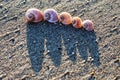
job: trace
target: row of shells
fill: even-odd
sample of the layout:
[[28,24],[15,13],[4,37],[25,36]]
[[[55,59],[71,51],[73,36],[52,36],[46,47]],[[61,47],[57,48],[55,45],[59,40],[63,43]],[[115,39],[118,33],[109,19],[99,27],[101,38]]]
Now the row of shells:
[[31,8],[27,10],[25,14],[25,18],[27,22],[34,22],[35,23],[43,21],[47,21],[51,23],[55,23],[59,21],[60,22],[65,25],[70,25],[71,24],[74,26],[72,27],[79,28],[83,28],[89,31],[90,31],[94,30],[94,26],[92,21],[90,20],[86,20],[82,21],[80,17],[73,17],[69,14],[71,13],[66,12],[62,12],[58,14],[58,12],[56,10],[52,9],[47,9],[43,12],[40,10],[36,8]]

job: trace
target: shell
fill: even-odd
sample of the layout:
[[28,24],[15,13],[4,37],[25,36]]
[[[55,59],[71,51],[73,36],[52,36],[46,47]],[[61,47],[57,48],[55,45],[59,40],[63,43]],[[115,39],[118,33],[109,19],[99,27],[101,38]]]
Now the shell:
[[72,24],[72,18],[70,14],[66,12],[62,12],[61,14],[60,12],[59,18],[60,22],[66,25]]
[[86,30],[90,31],[94,30],[94,25],[92,21],[90,20],[87,20],[83,21],[83,28],[87,29]]
[[39,22],[43,20],[44,20],[43,15],[43,14],[39,9],[33,8],[31,8],[27,10],[25,16],[27,22]]
[[82,22],[81,18],[77,17],[73,17],[72,22],[73,27],[78,28],[82,28]]
[[56,10],[52,9],[46,9],[44,12],[44,19],[51,23],[54,23],[58,22],[58,14]]

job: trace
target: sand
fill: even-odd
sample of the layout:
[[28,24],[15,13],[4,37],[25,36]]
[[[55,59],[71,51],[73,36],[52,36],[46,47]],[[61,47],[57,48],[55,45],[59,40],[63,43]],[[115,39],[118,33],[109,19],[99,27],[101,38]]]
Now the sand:
[[[0,0],[0,80],[120,80],[120,0]],[[38,8],[42,11],[48,8],[53,8],[58,11],[58,13],[65,11],[69,12],[73,16],[79,16],[83,20],[89,19],[93,21],[95,26],[95,30],[90,32],[83,29],[76,29],[70,25],[66,26],[59,23],[55,24],[49,23],[44,21],[39,23],[25,23],[24,15],[27,9],[32,7]]]

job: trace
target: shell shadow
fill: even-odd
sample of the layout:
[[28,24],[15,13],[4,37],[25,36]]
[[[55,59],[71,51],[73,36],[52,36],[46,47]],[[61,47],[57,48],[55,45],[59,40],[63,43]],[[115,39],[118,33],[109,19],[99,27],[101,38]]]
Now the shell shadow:
[[74,62],[76,61],[76,56],[77,48],[79,53],[79,54],[82,59],[86,61],[88,60],[88,56],[89,57],[93,58],[93,60],[94,61],[90,62],[96,66],[99,66],[100,64],[99,52],[98,48],[98,44],[96,40],[96,36],[94,31],[87,31],[83,29],[77,29],[72,26],[68,25],[70,26],[63,26],[63,30],[61,27],[62,30],[60,30],[62,35],[62,40],[63,38],[65,49],[66,47],[67,55],[68,55],[70,60]]
[[93,59],[91,63],[95,66],[99,66],[100,64],[100,59],[99,55],[98,44],[96,40],[96,36],[94,31],[92,31],[90,32],[85,30],[84,32],[82,31],[76,32],[76,35],[81,37],[77,37],[78,45],[77,46],[79,53],[84,60],[87,61],[89,56],[90,57]]
[[43,26],[39,26],[43,24],[44,23],[39,24],[29,23],[28,22],[26,31],[27,33],[27,43],[28,51],[31,62],[32,67],[35,72],[39,72],[41,70],[42,66],[43,59],[44,55],[43,56],[44,50],[44,37],[45,39],[44,35],[43,31],[44,31],[42,27]]
[[45,34],[46,44],[46,49],[48,50],[48,54],[51,58],[53,62],[53,63],[57,68],[61,63],[62,49],[61,41],[62,43],[61,38],[61,34],[60,36],[59,31],[58,26],[59,28],[58,24],[56,24],[46,23],[46,26],[44,26],[45,30]]
[[88,59],[88,57],[92,57],[93,59],[94,60],[90,63],[92,63],[96,66],[99,66],[100,64],[99,52],[98,48],[98,44],[96,40],[96,36],[94,31],[87,31],[83,29],[77,29],[72,26],[68,25],[70,26],[62,26],[62,28],[60,29],[63,29],[59,31],[61,31],[62,39],[63,39],[65,48],[66,48],[67,54],[68,55],[70,60],[74,62],[76,61],[76,54],[78,49],[78,51],[80,56],[83,60],[87,61]]
[[61,35],[63,42],[63,43],[65,47],[65,52],[66,50],[67,54],[69,56],[68,60],[69,59],[74,63],[76,60],[76,46],[75,42],[76,44],[75,36],[77,35],[74,35],[74,31],[76,30],[73,26],[69,25],[70,26],[61,25],[63,26],[59,26],[61,27],[60,30]]
[[[90,56],[94,59],[92,62],[94,65],[98,66],[100,65],[99,56],[98,46],[96,40],[96,36],[94,31],[89,32],[85,30],[77,29],[76,29],[70,25],[68,26],[62,25],[58,23],[57,24],[53,24],[46,22],[41,22],[36,24],[34,23],[29,23],[28,22],[26,31],[27,33],[27,43],[28,51],[31,62],[32,67],[35,72],[39,72],[42,68],[42,64],[44,59],[44,51],[46,50],[48,51],[47,55],[49,55],[55,66],[58,67],[61,63],[62,52],[63,46],[64,45],[66,51],[69,58],[67,58],[73,62],[77,61],[76,60],[76,54],[78,49],[79,54],[83,60],[87,60],[89,55]],[[45,42],[46,39],[46,44]]]
[[[32,67],[35,72],[39,72],[42,68],[42,64],[44,57],[44,51],[46,50],[50,52],[46,53],[49,55],[52,60],[54,65],[57,67],[60,65],[61,61],[61,54],[62,56],[61,49],[61,35],[55,33],[58,33],[57,24],[51,24],[47,22],[42,22],[40,23],[29,23],[28,22],[26,31],[27,33],[27,43],[28,51],[31,62]],[[45,40],[46,38],[46,44],[45,44],[44,45]],[[44,46],[46,45],[46,47]]]

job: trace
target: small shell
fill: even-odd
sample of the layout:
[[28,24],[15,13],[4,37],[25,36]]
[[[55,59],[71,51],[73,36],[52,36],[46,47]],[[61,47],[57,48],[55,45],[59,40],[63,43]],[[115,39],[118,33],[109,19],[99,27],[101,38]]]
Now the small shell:
[[82,28],[82,22],[81,18],[77,17],[73,17],[72,23],[73,27],[78,28]]
[[26,20],[28,21],[26,22],[39,22],[43,20],[43,14],[39,9],[33,8],[31,8],[27,10],[25,16]]
[[60,12],[59,18],[61,23],[66,24],[64,25],[68,25],[72,23],[72,18],[70,14],[66,12],[62,12],[61,14]]
[[52,9],[46,9],[44,12],[44,19],[48,21],[48,22],[55,23],[58,21],[58,14],[56,10]]
[[92,21],[90,20],[87,20],[83,21],[83,28],[84,28],[89,31],[90,31],[94,30],[94,26]]

